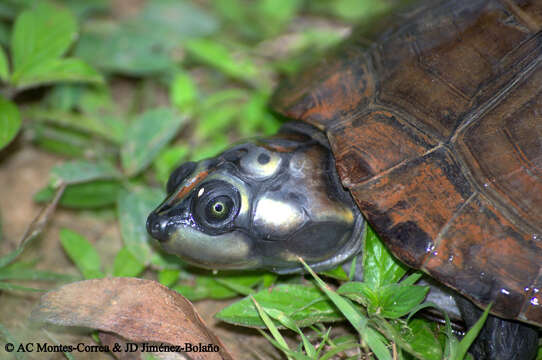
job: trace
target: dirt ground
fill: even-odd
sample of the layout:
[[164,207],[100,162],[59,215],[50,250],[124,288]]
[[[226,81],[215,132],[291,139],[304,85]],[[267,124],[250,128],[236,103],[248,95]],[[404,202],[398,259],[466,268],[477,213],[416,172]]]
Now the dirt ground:
[[[64,159],[38,150],[19,139],[0,155],[0,212],[2,217],[4,237],[0,243],[0,257],[16,247],[28,225],[42,207],[33,202],[32,197],[36,192],[47,184],[49,171],[52,167]],[[101,255],[104,267],[112,266],[113,257],[121,245],[120,234],[111,212],[97,215],[89,212],[58,209],[43,234],[32,243],[25,251],[22,258],[27,261],[36,261],[36,269],[77,275],[77,271],[65,254],[60,244],[58,233],[61,228],[68,227],[86,236],[96,247]],[[24,342],[36,341],[52,343],[53,339],[62,344],[92,343],[88,330],[71,328],[55,329],[48,327],[46,333],[39,324],[29,323],[29,314],[39,298],[40,293],[4,292],[0,291],[0,324],[6,327],[15,338]],[[255,331],[220,323],[213,318],[213,314],[230,303],[225,301],[201,301],[195,304],[207,324],[211,326],[235,358],[240,359],[271,358],[281,358],[272,346]],[[60,352],[56,354],[28,354],[30,359],[66,359]],[[111,355],[76,353],[75,359],[111,359]],[[56,288],[59,284],[40,282],[23,284],[46,289]],[[5,344],[0,341],[0,358],[4,359],[5,353],[3,349]]]

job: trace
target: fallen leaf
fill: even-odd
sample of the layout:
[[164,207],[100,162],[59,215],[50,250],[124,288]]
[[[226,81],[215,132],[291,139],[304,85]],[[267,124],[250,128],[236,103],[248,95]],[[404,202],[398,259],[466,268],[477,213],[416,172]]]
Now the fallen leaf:
[[31,320],[45,322],[57,325],[87,327],[117,334],[130,341],[138,343],[163,343],[181,346],[188,344],[195,346],[199,344],[218,346],[218,352],[186,352],[193,359],[233,359],[219,339],[211,332],[190,302],[180,294],[154,281],[134,278],[107,278],[76,282],[61,287],[42,296],[37,308],[32,311]]

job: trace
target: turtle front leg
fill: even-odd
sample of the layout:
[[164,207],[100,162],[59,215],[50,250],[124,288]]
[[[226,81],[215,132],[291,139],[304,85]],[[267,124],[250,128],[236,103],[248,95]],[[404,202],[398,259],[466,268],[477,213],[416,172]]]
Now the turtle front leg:
[[[538,331],[532,326],[516,321],[506,320],[490,315],[487,319],[484,326],[469,351],[476,360],[528,360],[535,359],[537,353],[538,343]],[[483,312],[470,301],[461,296],[455,296],[456,303],[469,330],[481,316]]]

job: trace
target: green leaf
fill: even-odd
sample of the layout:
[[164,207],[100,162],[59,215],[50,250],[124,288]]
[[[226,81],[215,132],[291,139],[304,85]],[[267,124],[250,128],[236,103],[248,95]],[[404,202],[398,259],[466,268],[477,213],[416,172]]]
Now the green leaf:
[[234,59],[231,54],[229,49],[222,44],[212,40],[206,39],[197,39],[189,41],[184,45],[189,54],[191,55],[201,62],[213,67],[234,79],[245,81],[251,84],[258,79],[259,73],[258,69],[254,63],[247,58],[243,59]]
[[[278,321],[285,327],[297,333],[302,339],[303,345],[308,357],[312,359],[316,358],[316,350],[315,348],[301,330],[297,325],[294,320],[287,315],[281,311],[274,309],[265,309],[261,309],[274,319]],[[259,305],[256,303],[257,307]],[[276,337],[274,338],[278,341]]]
[[195,108],[198,95],[196,84],[188,73],[180,71],[175,74],[170,89],[170,102],[174,105],[184,114],[188,115],[192,114]]
[[179,279],[180,274],[180,270],[174,269],[163,269],[165,270],[161,270],[158,274],[158,281],[162,284],[166,286],[170,287],[175,284],[176,284]]
[[0,258],[0,269],[8,265],[14,261],[22,252],[24,250],[24,246],[19,245],[19,246],[14,249],[9,253],[1,257]]
[[126,131],[124,143],[121,150],[121,160],[123,168],[128,176],[132,176],[143,170],[147,165],[151,163],[165,145],[174,137],[186,118],[175,114],[169,109],[163,107],[158,109],[150,110],[134,119]]
[[98,84],[103,83],[103,76],[81,59],[71,58],[66,59],[52,59],[35,66],[20,74],[14,82],[19,88],[28,88],[56,82],[75,82],[94,83]]
[[387,11],[391,6],[391,2],[386,1],[360,0],[335,0],[337,1],[330,2],[331,8],[336,15],[346,20],[353,21],[360,21],[360,19],[369,19]]
[[216,108],[209,112],[205,112],[201,117],[197,124],[195,132],[199,138],[209,138],[218,133],[219,134],[226,132],[230,127],[239,112],[239,105],[226,104]]
[[250,298],[253,302],[262,320],[273,336],[279,345],[284,348],[289,350],[288,346],[278,329],[274,324],[272,320],[268,317],[266,313],[260,304],[256,301],[254,297],[250,296]]
[[199,160],[215,156],[230,146],[231,144],[226,136],[219,136],[213,138],[212,143],[194,149],[190,157],[191,161],[199,161]]
[[376,288],[378,288],[387,284],[395,283],[400,280],[402,276],[406,273],[407,267],[397,261],[370,227],[368,226],[365,238],[365,242],[363,256],[364,281]]
[[[122,189],[122,185],[116,181],[100,180],[87,183],[76,184],[68,186],[64,192],[60,200],[60,205],[70,208],[81,209],[89,209],[98,208],[111,205],[117,201],[118,193]],[[52,187],[45,187],[34,196],[34,201],[41,203],[49,201],[53,198],[55,191]]]
[[380,335],[373,329],[367,326],[368,319],[358,310],[350,300],[341,296],[329,288],[303,260],[299,258],[307,271],[312,275],[319,287],[331,300],[357,331],[370,348],[375,354],[379,360],[390,360],[392,359],[390,354]]
[[46,290],[34,288],[27,287],[15,284],[13,284],[6,282],[0,281],[0,290],[13,291],[17,291],[38,292],[45,292]]
[[355,281],[345,282],[338,290],[337,288],[337,293],[346,296],[354,301],[363,305],[366,307],[376,308],[379,303],[379,299],[378,294],[369,284]]
[[99,255],[91,243],[83,236],[69,229],[64,228],[60,230],[60,238],[62,246],[70,258],[81,272],[86,279],[97,278],[101,278],[105,276],[101,271],[101,261]]
[[464,359],[466,355],[468,350],[478,335],[482,328],[489,314],[492,304],[489,304],[482,315],[476,322],[468,331],[463,338],[459,343],[457,350],[457,355],[455,359],[460,360]]
[[[10,26],[3,22],[0,22],[0,44],[4,46],[8,47],[10,42]],[[1,14],[1,9],[2,5],[0,3],[0,16]]]
[[416,353],[420,354],[426,360],[442,360],[442,348],[437,338],[427,322],[421,319],[414,319],[407,323],[409,324],[405,327],[403,322],[394,322],[393,324],[399,333],[405,343],[408,343]]
[[97,137],[92,138],[89,134],[82,133],[81,131],[42,122],[33,121],[27,123],[28,132],[36,144],[49,151],[61,154],[71,158],[80,157],[103,158],[109,156],[118,150],[114,147]]
[[189,152],[189,148],[188,145],[181,145],[177,146],[173,146],[162,150],[160,154],[156,158],[153,164],[156,174],[157,179],[163,184],[166,184],[172,171],[182,163],[186,158]]
[[123,247],[117,254],[114,261],[113,276],[122,277],[133,277],[137,276],[145,269],[145,265],[140,262],[126,247]]
[[395,319],[403,316],[407,314],[416,306],[421,303],[429,291],[429,287],[415,286],[396,284],[389,284],[379,289],[378,293],[379,301],[379,305],[376,313],[385,318]]
[[183,288],[187,286],[192,288],[191,292],[197,294],[198,298],[225,299],[234,297],[240,294],[246,294],[252,292],[251,288],[256,285],[263,282],[263,275],[257,272],[255,273],[250,272],[246,273],[235,273],[231,274],[227,273],[221,273],[217,275],[200,275],[196,277],[195,285],[190,285],[182,284]]
[[180,52],[182,45],[187,39],[209,35],[218,29],[218,23],[214,17],[189,2],[172,0],[148,1],[137,17],[117,24],[108,24],[103,22],[90,22],[86,24],[86,30],[77,45],[75,52],[76,56],[81,57],[98,68],[113,72],[119,72],[132,75],[148,75],[172,72],[176,67],[176,55]]
[[319,274],[336,279],[345,281],[349,279],[348,276],[344,270],[341,266],[336,267],[336,268],[321,272],[319,272]]
[[16,19],[12,36],[11,47],[13,58],[13,70],[12,81],[17,84],[19,79],[44,64],[63,55],[71,44],[75,39],[77,34],[77,26],[75,17],[66,9],[54,6],[45,1],[40,1],[33,9],[24,11]]
[[[31,118],[37,122],[45,122],[99,136],[116,143],[120,143],[124,137],[125,127],[124,122],[114,116],[105,114],[102,111],[95,114],[84,114],[58,109],[58,104],[55,104],[57,108],[47,109],[40,107],[34,107],[26,108],[24,115]],[[81,100],[84,101],[85,97]]]
[[129,191],[120,191],[117,201],[117,212],[120,224],[122,238],[125,246],[129,250],[131,254],[135,256],[139,262],[145,265],[149,265],[152,255],[152,251],[149,243],[150,239],[146,230],[146,220],[148,215],[161,201],[164,197],[164,192],[158,189],[146,188]]
[[116,168],[110,163],[106,161],[102,161],[98,163],[91,162],[84,160],[77,160],[68,162],[55,166],[51,171],[50,177],[51,177],[50,183],[52,187],[56,187],[63,183],[64,184],[71,184],[82,183],[97,180],[115,179],[120,178],[120,174]]
[[8,80],[9,76],[9,64],[7,56],[2,46],[0,44],[0,80],[4,81],[5,82]]
[[[290,284],[282,284],[269,289],[265,289],[257,293],[252,295],[264,308],[273,308],[282,311],[294,320],[299,327],[308,326],[317,322],[336,321],[344,319],[335,306],[314,286],[309,286]],[[215,315],[218,319],[233,324],[250,327],[265,327],[251,299],[247,297],[227,307]]]
[[303,4],[303,0],[262,0],[257,2],[257,9],[262,20],[258,23],[264,30],[267,36],[272,36],[279,33],[283,25],[292,20]]
[[43,281],[74,281],[78,279],[78,277],[72,275],[56,273],[47,271],[43,271],[31,268],[20,268],[13,265],[19,265],[16,263],[11,266],[4,268],[0,268],[0,280],[8,280]]
[[17,106],[11,102],[5,99],[0,96],[0,149],[6,146],[10,142],[11,142],[18,132],[20,128],[21,124],[21,118]]

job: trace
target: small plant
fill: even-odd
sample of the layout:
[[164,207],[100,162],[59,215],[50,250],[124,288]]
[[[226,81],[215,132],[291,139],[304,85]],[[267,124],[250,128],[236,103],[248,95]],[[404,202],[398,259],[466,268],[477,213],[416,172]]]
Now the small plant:
[[45,2],[39,1],[36,6],[24,11],[17,16],[13,27],[10,45],[10,57],[0,45],[0,79],[3,83],[1,90],[0,107],[0,149],[6,146],[17,134],[21,126],[21,117],[17,106],[11,101],[17,94],[28,89],[61,82],[70,82],[103,83],[103,78],[98,72],[81,59],[64,56],[77,37],[77,25],[75,17],[68,11]]

